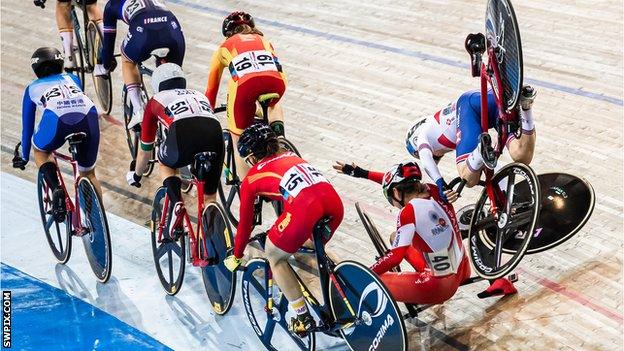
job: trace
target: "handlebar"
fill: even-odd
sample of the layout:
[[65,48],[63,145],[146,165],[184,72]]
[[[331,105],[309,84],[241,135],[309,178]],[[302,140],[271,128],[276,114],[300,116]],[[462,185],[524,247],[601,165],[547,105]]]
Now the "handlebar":
[[[458,195],[461,195],[461,193],[467,182],[466,180],[460,177],[455,177],[448,185],[449,188],[452,189],[457,185],[459,184],[457,190],[455,190]],[[482,180],[479,180],[478,185],[484,187],[486,186],[486,182]]]

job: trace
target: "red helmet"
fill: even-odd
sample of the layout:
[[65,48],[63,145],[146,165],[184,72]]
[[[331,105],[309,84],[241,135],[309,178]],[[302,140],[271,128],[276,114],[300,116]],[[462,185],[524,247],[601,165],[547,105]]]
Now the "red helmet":
[[236,11],[238,12],[233,12],[227,16],[224,20],[222,24],[222,33],[225,37],[229,37],[233,35],[233,31],[236,27],[236,26],[245,24],[250,26],[251,28],[255,27],[254,19],[251,15],[245,12],[240,12]]
[[422,178],[422,174],[420,168],[416,162],[409,162],[407,163],[394,165],[384,176],[382,183],[383,191],[384,195],[392,206],[392,199],[394,199],[392,191],[395,187],[400,187],[400,188],[418,183]]

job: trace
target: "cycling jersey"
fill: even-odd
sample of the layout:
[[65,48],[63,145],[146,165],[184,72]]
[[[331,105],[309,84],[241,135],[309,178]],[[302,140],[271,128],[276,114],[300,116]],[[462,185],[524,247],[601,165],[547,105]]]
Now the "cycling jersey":
[[234,254],[238,258],[242,257],[251,233],[253,224],[254,204],[256,197],[261,196],[284,203],[284,209],[282,213],[268,232],[268,237],[274,245],[286,252],[295,253],[311,235],[314,225],[322,218],[327,216],[332,217],[329,225],[333,234],[342,220],[344,211],[341,199],[322,173],[292,152],[285,153],[266,158],[252,167],[242,183],[240,189],[240,210],[239,223],[235,240]]
[[129,60],[135,63],[142,62],[148,58],[153,50],[161,48],[168,48],[169,52],[166,58],[167,62],[172,62],[182,66],[185,50],[185,43],[179,22],[173,14],[166,7],[163,0],[109,0],[104,9],[104,35],[102,53],[102,63],[106,69],[110,69],[113,58],[117,20],[123,20],[129,27],[128,33],[122,44],[121,53]]
[[[216,99],[223,70],[227,67],[231,77],[228,87],[227,113],[229,130],[239,135],[245,128],[252,124],[256,109],[256,101],[259,95],[270,93],[276,93],[283,97],[286,86],[286,79],[272,44],[262,36],[257,34],[236,34],[224,41],[214,54],[212,58],[208,82],[205,93],[214,109],[216,103]],[[275,104],[278,100],[273,100],[271,105]]]
[[[79,169],[85,171],[92,169],[95,164],[99,143],[99,128],[97,111],[93,101],[86,96],[80,88],[81,84],[79,78],[72,74],[63,73],[35,80],[26,87],[24,94],[22,110],[22,158],[28,161],[32,143],[40,151],[52,152],[62,146],[65,142],[65,137],[72,133],[83,132],[87,134],[87,138],[79,147],[77,158]],[[36,131],[34,129],[37,106],[43,109],[41,120]]]

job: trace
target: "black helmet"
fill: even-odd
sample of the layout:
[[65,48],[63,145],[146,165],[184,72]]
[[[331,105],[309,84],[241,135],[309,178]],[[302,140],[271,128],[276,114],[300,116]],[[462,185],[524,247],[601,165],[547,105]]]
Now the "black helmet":
[[241,157],[244,159],[252,155],[256,157],[259,160],[267,156],[268,154],[268,148],[270,144],[274,144],[277,151],[277,144],[278,146],[277,136],[273,130],[268,125],[261,123],[255,123],[244,130],[239,139],[237,148]]
[[50,75],[62,73],[64,64],[63,56],[59,50],[51,47],[41,47],[35,51],[31,57],[31,67],[39,79]]
[[249,27],[254,28],[255,26],[253,17],[249,14],[245,12],[233,12],[227,16],[224,20],[222,24],[222,33],[225,37],[229,37],[233,35],[233,32],[236,26],[245,24],[251,26]]

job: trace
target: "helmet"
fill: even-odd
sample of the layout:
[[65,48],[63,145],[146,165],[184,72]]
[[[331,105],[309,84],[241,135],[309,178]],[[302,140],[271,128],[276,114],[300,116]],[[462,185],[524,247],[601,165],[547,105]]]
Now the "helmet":
[[392,199],[394,199],[392,190],[397,186],[400,190],[404,189],[418,182],[422,179],[422,174],[420,168],[416,162],[408,162],[407,163],[394,165],[383,177],[382,186],[384,195],[392,206]]
[[186,79],[183,71],[181,67],[174,63],[165,63],[158,66],[153,72],[151,79],[152,87],[155,93],[166,90],[177,89],[182,89],[186,88]]
[[409,153],[416,158],[419,158],[417,146],[419,135],[423,129],[424,126],[427,119],[427,117],[423,117],[418,119],[416,123],[408,130],[406,137],[406,148]]
[[255,123],[244,130],[239,139],[237,148],[241,157],[244,159],[252,155],[258,159],[262,159],[268,154],[267,150],[269,145],[273,143],[277,146],[278,142],[276,133],[267,125],[262,123]]
[[60,51],[55,48],[49,47],[41,47],[35,51],[31,57],[31,67],[39,79],[50,75],[62,73],[64,64],[63,56]]
[[222,32],[223,36],[228,37],[233,35],[233,32],[236,26],[245,24],[250,26],[251,28],[255,27],[254,19],[251,15],[245,12],[233,12],[227,16],[224,20],[222,24]]

